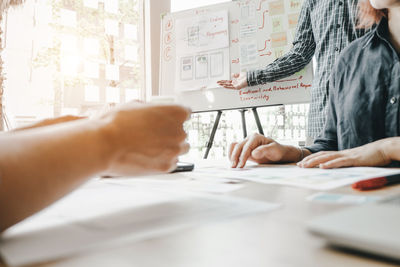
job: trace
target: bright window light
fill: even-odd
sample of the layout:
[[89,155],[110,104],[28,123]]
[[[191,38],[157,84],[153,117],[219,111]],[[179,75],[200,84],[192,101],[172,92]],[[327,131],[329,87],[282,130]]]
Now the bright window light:
[[135,25],[129,24],[125,24],[124,27],[124,37],[127,39],[137,40],[138,39],[138,35],[137,26]]
[[113,65],[107,64],[105,69],[106,79],[109,80],[118,81],[119,79],[119,67],[117,65]]
[[38,6],[37,13],[37,23],[40,24],[45,25],[51,22],[52,18],[52,8],[46,5],[42,4]]
[[137,46],[130,45],[126,45],[128,46],[125,46],[125,59],[137,62],[138,60],[138,51]]
[[65,75],[75,76],[77,73],[79,62],[79,57],[75,56],[65,56],[61,58],[61,73]]
[[86,55],[98,55],[99,53],[100,47],[98,39],[92,38],[85,38],[84,41],[84,51]]
[[105,11],[111,13],[118,14],[118,1],[114,0],[104,0],[104,7]]
[[65,9],[61,9],[60,12],[60,23],[64,26],[72,27],[76,27],[77,18],[76,17],[76,12],[69,10]]
[[69,53],[73,53],[76,54],[77,48],[77,39],[75,36],[71,35],[64,34],[60,36],[61,44],[61,51]]
[[139,100],[140,98],[140,90],[138,89],[126,89],[125,94],[125,101],[128,102],[134,100]]
[[98,79],[99,77],[99,65],[98,63],[86,61],[84,65],[84,72],[86,77]]
[[109,19],[106,19],[105,22],[105,30],[106,34],[115,36],[119,36],[119,26],[118,21]]
[[94,85],[86,85],[85,88],[85,101],[90,102],[99,102],[100,100],[100,96],[99,87]]
[[84,6],[87,7],[97,9],[98,7],[98,0],[84,0]]
[[120,92],[119,88],[115,87],[107,87],[106,90],[106,102],[109,103],[120,103]]

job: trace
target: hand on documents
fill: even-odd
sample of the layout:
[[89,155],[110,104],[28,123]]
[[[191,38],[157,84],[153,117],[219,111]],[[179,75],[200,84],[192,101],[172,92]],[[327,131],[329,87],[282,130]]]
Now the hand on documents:
[[229,151],[229,158],[232,163],[233,168],[240,167],[238,168],[243,168],[248,160],[250,160],[260,164],[276,163],[287,162],[296,162],[301,159],[302,155],[308,155],[311,153],[307,150],[303,150],[303,151],[299,148],[293,146],[289,146],[280,144],[272,139],[259,134],[253,134],[252,136],[248,137],[243,141],[239,143],[231,143]]
[[327,169],[343,167],[360,166],[385,166],[392,162],[391,161],[397,158],[392,157],[390,152],[395,146],[395,142],[398,138],[388,138],[371,143],[360,147],[336,152],[320,152],[307,157],[302,161],[298,163],[298,166],[308,168],[312,168],[318,166],[321,168]]
[[232,80],[224,80],[218,81],[218,84],[223,87],[229,89],[236,89],[238,90],[244,88],[248,86],[247,81],[247,73],[245,72],[240,72],[242,73],[237,73],[232,75]]

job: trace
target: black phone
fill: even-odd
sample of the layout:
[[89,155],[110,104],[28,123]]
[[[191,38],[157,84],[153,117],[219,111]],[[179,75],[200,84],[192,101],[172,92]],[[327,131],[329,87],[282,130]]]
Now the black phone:
[[177,164],[177,168],[173,171],[172,172],[172,173],[179,172],[184,172],[193,171],[195,165],[192,163],[182,162],[178,162]]

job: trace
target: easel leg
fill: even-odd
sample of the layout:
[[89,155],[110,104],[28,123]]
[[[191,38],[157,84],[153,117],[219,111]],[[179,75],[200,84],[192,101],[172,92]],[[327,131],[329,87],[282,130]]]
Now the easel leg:
[[247,130],[246,123],[245,112],[248,110],[240,110],[241,114],[242,122],[243,135],[245,139],[247,136]]
[[257,108],[252,108],[253,113],[256,123],[258,130],[260,134],[264,135],[263,129],[261,124],[257,110]]
[[209,140],[207,144],[206,153],[205,151],[204,159],[207,159],[210,151],[212,147],[215,136],[219,123],[222,113],[222,111],[218,111],[216,119],[210,136]]

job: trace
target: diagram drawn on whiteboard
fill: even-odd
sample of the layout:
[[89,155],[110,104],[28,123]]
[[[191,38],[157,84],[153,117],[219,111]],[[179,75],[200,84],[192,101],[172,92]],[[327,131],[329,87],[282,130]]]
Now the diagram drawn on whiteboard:
[[230,79],[231,75],[235,73],[261,70],[278,58],[284,56],[292,47],[303,0],[239,0],[165,15],[162,21],[163,25],[161,55],[161,63],[160,90],[162,94],[168,95],[175,94],[181,102],[189,106],[195,111],[209,111],[284,104],[305,103],[310,101],[310,89],[313,76],[311,62],[306,68],[291,76],[281,80],[239,90],[229,90],[218,86],[217,81]]

